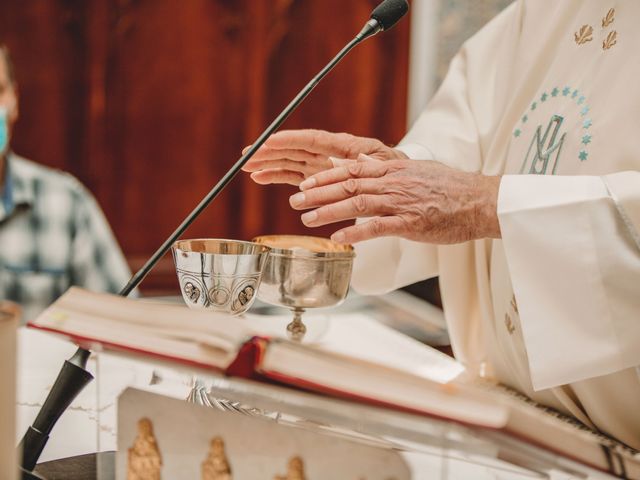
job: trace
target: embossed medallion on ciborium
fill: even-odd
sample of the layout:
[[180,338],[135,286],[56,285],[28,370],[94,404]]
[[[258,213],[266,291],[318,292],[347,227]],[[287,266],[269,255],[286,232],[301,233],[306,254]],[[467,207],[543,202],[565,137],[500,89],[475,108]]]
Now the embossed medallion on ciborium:
[[238,315],[249,309],[255,299],[269,251],[267,246],[255,243],[232,240],[208,239],[194,239],[190,240],[180,240],[174,243],[172,250],[176,271],[183,299],[190,308],[208,309]]

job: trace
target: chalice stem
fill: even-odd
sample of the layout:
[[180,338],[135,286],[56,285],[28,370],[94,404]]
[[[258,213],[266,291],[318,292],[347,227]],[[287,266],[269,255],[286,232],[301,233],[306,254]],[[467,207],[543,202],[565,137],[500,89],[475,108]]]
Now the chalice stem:
[[297,307],[293,309],[294,316],[292,322],[288,324],[287,329],[288,335],[291,340],[300,342],[304,338],[306,331],[306,327],[302,321],[302,315],[305,310]]

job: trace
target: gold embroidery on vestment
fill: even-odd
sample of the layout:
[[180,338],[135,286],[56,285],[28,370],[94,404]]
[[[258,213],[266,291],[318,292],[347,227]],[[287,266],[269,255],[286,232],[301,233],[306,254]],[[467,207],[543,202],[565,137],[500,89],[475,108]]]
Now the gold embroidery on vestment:
[[513,295],[510,303],[515,313],[518,314],[518,308],[516,300],[515,295]]
[[608,34],[602,45],[603,50],[608,50],[614,46],[617,42],[617,31],[614,30]]
[[505,325],[509,334],[513,334],[515,331],[515,326],[509,314],[505,312]]
[[[577,45],[583,45],[593,40],[593,27],[588,24],[584,24],[579,31],[574,32],[574,40]],[[602,49],[605,51],[610,49],[617,44],[617,31],[614,30],[607,33],[608,32],[601,31],[600,36],[601,39],[606,33],[606,37],[602,43]],[[616,13],[615,8],[610,8],[601,20],[602,29],[605,29],[615,22],[615,15]]]
[[605,17],[602,20],[602,28],[606,28],[607,27],[614,22],[615,18],[614,19],[615,13],[615,8],[610,8]]
[[575,42],[579,45],[586,43],[593,40],[593,28],[589,25],[584,25],[580,28],[579,32],[575,32],[574,35]]

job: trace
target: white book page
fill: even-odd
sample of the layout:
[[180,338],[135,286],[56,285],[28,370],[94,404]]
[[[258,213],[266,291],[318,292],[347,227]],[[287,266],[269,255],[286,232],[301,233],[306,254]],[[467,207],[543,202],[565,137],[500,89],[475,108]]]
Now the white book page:
[[40,326],[63,330],[71,326],[75,328],[74,333],[95,337],[92,332],[95,328],[97,333],[102,328],[121,328],[125,331],[144,333],[149,336],[159,336],[208,344],[215,339],[219,339],[213,346],[224,348],[228,345],[235,347],[252,334],[231,315],[202,310],[192,310],[183,305],[146,302],[110,294],[92,292],[73,286],[61,297],[43,312],[33,323]]
[[[353,357],[400,370],[440,383],[447,383],[459,376],[465,370],[461,364],[449,356],[438,351],[384,325],[365,313],[329,313],[325,314],[311,313],[302,317],[309,330],[303,342],[325,351]],[[291,321],[291,316],[265,316],[248,314],[245,319],[251,329],[273,337],[286,338],[286,324]]]

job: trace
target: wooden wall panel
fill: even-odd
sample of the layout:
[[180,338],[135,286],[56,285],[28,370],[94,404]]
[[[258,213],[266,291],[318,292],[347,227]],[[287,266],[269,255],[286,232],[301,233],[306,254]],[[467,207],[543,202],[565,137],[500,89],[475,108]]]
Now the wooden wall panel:
[[55,167],[75,171],[81,162],[82,136],[77,127],[82,124],[84,87],[83,71],[85,47],[81,25],[82,1],[59,0],[37,1],[3,0],[0,17],[0,41],[8,44],[12,51],[20,85],[20,118],[14,141],[15,150],[24,155]]
[[[0,22],[0,41],[7,43],[13,52],[21,86],[21,119],[16,129],[15,151],[42,163],[72,171],[96,194],[133,268],[147,258],[239,157],[241,149],[252,141],[307,82],[360,29],[377,0],[139,0],[4,0]],[[399,141],[405,129],[409,22],[405,20],[396,29],[372,39],[352,52],[287,122],[284,128],[319,128],[379,137],[390,144]],[[299,233],[330,234],[332,227],[309,231],[299,221],[299,214],[290,210],[287,203],[293,187],[258,187],[242,174],[185,234],[189,237],[208,236],[248,239],[263,233]],[[145,280],[146,291],[172,290],[176,284],[169,259]]]
[[[353,50],[316,89],[307,100],[289,119],[284,128],[317,128],[379,138],[389,144],[396,144],[406,131],[407,75],[408,63],[409,23],[406,19],[394,29],[374,37]],[[361,26],[378,1],[354,1],[328,0],[317,2],[298,0],[291,8],[289,14],[291,27],[283,38],[268,67],[268,117],[275,116],[292,95],[317,73],[324,64],[339,51]],[[291,187],[268,187],[265,194],[272,208],[265,209],[261,228],[277,233],[286,232],[330,235],[337,227],[329,226],[318,229],[308,229],[299,222],[299,213],[288,208],[288,198],[295,190]],[[329,17],[330,21],[309,21]],[[262,188],[248,184],[246,188]]]

